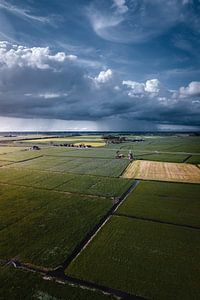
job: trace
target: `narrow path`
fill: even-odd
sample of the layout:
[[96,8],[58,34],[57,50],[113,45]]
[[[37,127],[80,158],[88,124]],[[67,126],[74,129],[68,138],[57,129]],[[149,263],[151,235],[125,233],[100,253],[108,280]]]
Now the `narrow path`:
[[[180,152],[180,151],[178,152],[170,151],[148,150],[142,149],[144,150],[135,150],[136,153],[142,152],[142,153],[146,152],[146,154],[145,155],[149,153],[150,154],[175,154],[180,155],[184,154],[189,155],[195,155],[200,156],[200,152]],[[120,150],[117,148],[109,148],[111,149],[105,148],[107,150],[116,150],[114,151]],[[121,151],[128,151],[128,149],[122,148],[120,148]],[[140,155],[139,153],[138,155]]]
[[142,217],[132,216],[127,214],[121,213],[114,213],[113,215],[121,217],[124,217],[134,219],[150,222],[155,222],[157,223],[170,225],[175,226],[187,228],[198,230],[200,230],[200,227],[190,225],[174,223],[173,222],[163,221],[150,218]]
[[135,187],[139,184],[139,180],[135,180],[131,186],[121,197],[117,199],[117,201],[108,212],[92,230],[85,238],[74,250],[72,254],[63,262],[63,264],[52,270],[49,270],[35,265],[22,263],[16,260],[2,261],[1,263],[8,264],[6,265],[11,265],[16,268],[39,274],[45,279],[52,280],[60,283],[67,284],[72,284],[81,288],[86,289],[98,291],[104,294],[108,294],[114,296],[119,299],[136,300],[145,300],[145,298],[138,296],[130,294],[124,291],[97,284],[92,282],[79,279],[69,276],[65,275],[65,270],[70,263],[80,254],[101,229],[108,221],[112,217],[114,213],[118,208],[125,200]]
[[40,155],[33,157],[18,161],[12,161],[13,165],[14,164],[20,163],[33,160],[44,156],[45,155]]
[[64,284],[72,284],[80,288],[100,292],[104,294],[108,294],[113,296],[117,298],[117,299],[138,300],[145,300],[145,298],[131,294],[121,290],[112,288],[94,283],[89,281],[82,280],[69,276],[57,271],[51,272],[46,271],[45,269],[41,269],[40,267],[32,265],[24,264],[17,261],[12,260],[8,262],[7,261],[7,265],[10,265],[17,269],[19,269],[39,274],[43,277],[44,280],[52,280],[52,281]]
[[104,215],[97,225],[90,231],[87,235],[74,250],[70,256],[66,259],[60,267],[64,271],[73,260],[80,254],[96,235],[99,231],[108,221],[113,214],[124,201],[133,189],[138,185],[139,181],[137,180],[135,180],[133,184],[131,186],[118,200],[107,213],[108,214]]
[[182,162],[182,163],[186,163],[188,159],[189,159],[193,156],[191,155],[187,156]]

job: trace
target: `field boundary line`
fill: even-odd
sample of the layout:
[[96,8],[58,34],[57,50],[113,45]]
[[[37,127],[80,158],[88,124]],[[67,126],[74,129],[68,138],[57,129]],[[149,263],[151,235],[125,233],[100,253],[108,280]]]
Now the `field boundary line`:
[[[176,180],[172,181],[166,180],[150,179],[146,179],[138,177],[134,177],[136,178],[132,178],[132,179],[143,181],[157,182],[164,183],[169,183],[184,184],[199,185],[200,183],[195,182],[183,181],[174,181]],[[197,166],[200,170],[200,166],[199,168],[196,164],[195,166]],[[127,179],[131,179],[131,178],[127,178]]]
[[115,159],[114,155],[113,157],[105,157],[93,156],[89,156],[69,155],[70,156],[66,155],[56,155],[48,154],[44,154],[44,156],[50,157],[49,156],[54,157],[58,157],[71,158],[69,157],[75,158],[79,158],[87,159],[89,158],[94,159],[98,158],[96,159],[107,159],[105,160]]
[[39,155],[39,156],[26,159],[18,161],[11,161],[15,164],[20,163],[32,160],[45,156],[43,155]]
[[131,294],[125,291],[98,284],[69,276],[68,276],[61,272],[52,272],[38,266],[30,264],[22,263],[16,260],[6,260],[8,261],[3,261],[3,266],[5,265],[9,265],[15,268],[16,269],[24,270],[29,272],[36,273],[41,275],[43,280],[49,280],[54,281],[61,284],[69,284],[73,285],[82,289],[88,289],[88,290],[101,292],[102,294],[106,294],[114,296],[117,299],[138,300],[143,300],[147,299],[145,298]]
[[121,197],[119,197],[118,202],[113,205],[109,210],[101,219],[98,224],[97,223],[94,227],[86,236],[77,246],[71,254],[58,268],[63,270],[64,271],[71,263],[71,262],[75,260],[86,247],[93,239],[96,235],[108,221],[111,217],[113,214],[113,213],[122,203],[128,196],[133,189],[138,185],[139,181],[134,181],[133,183],[126,192],[121,195]]
[[150,218],[141,217],[128,215],[129,214],[119,213],[114,213],[113,216],[123,217],[133,219],[139,220],[143,221],[152,222],[163,224],[175,226],[182,227],[195,230],[200,230],[200,227],[190,225],[182,224],[175,223],[167,221],[158,220]]
[[185,162],[193,156],[191,155],[187,156],[182,162],[183,163],[187,163]]
[[[76,192],[65,191],[53,189],[40,187],[24,185],[12,183],[6,182],[1,182],[0,180],[0,185],[16,186],[17,187],[30,188],[38,190],[42,190],[47,191],[59,193],[69,195],[78,195],[88,197],[95,198],[106,199],[110,200],[113,196],[103,196],[92,194],[87,194]],[[22,179],[21,177],[20,179]]]
[[[64,174],[81,175],[93,176],[107,178],[107,177],[114,178],[118,178],[121,176],[119,175],[113,176],[103,175],[87,173],[83,173],[64,171],[54,170],[48,169],[50,170],[46,169],[41,169],[28,167],[24,169],[28,170],[26,169],[30,170],[44,172],[59,173]],[[19,162],[14,162],[12,165],[16,163],[21,163],[21,161]],[[17,168],[21,169],[22,168],[16,167]],[[7,166],[3,166],[1,167],[5,167]],[[128,179],[132,179],[134,178],[130,178]]]

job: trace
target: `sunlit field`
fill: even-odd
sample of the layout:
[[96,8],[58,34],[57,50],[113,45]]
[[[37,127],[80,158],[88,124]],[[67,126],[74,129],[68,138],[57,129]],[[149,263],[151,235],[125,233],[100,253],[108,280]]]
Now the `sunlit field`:
[[[139,138],[134,135],[127,135],[124,141],[115,143],[105,140],[101,135],[71,137],[36,137],[26,136],[26,140],[16,139],[7,145],[4,140],[0,147],[0,276],[3,287],[0,292],[0,298],[5,299],[66,299],[66,295],[72,299],[122,299],[138,297],[145,299],[198,299],[200,274],[197,264],[200,247],[199,232],[200,228],[199,215],[200,171],[199,167],[200,147],[200,138],[192,136],[142,136],[142,141],[134,142]],[[91,147],[79,148],[80,144],[89,143]]]

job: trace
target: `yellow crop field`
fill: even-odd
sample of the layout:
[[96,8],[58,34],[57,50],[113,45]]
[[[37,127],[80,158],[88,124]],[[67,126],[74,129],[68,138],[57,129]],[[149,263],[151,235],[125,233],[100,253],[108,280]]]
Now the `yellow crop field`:
[[[100,137],[95,137],[79,136],[75,136],[77,137],[71,136],[73,137],[52,137],[48,138],[32,139],[23,140],[23,143],[37,143],[35,144],[42,143],[72,143],[76,145],[81,144],[85,144],[93,146],[104,146],[105,144],[104,140],[99,136]],[[95,145],[96,143],[98,145]],[[93,143],[94,145],[92,145]]]
[[[85,144],[93,147],[101,147],[105,146],[105,143],[103,142],[85,142]],[[76,143],[73,145],[77,146],[83,143],[78,142],[80,143]]]
[[181,163],[168,163],[164,162],[146,161],[142,161],[139,160],[131,162],[121,177],[128,178],[134,178],[148,180],[170,181],[175,182],[200,183],[200,169],[194,165]]

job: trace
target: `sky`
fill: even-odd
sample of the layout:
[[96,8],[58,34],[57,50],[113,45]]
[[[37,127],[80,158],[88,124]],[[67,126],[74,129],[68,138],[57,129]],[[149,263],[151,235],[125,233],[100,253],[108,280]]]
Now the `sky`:
[[0,131],[28,130],[39,131],[77,131],[110,130],[115,131],[174,130],[191,131],[200,129],[200,0],[65,0],[61,1],[53,0],[0,0]]

